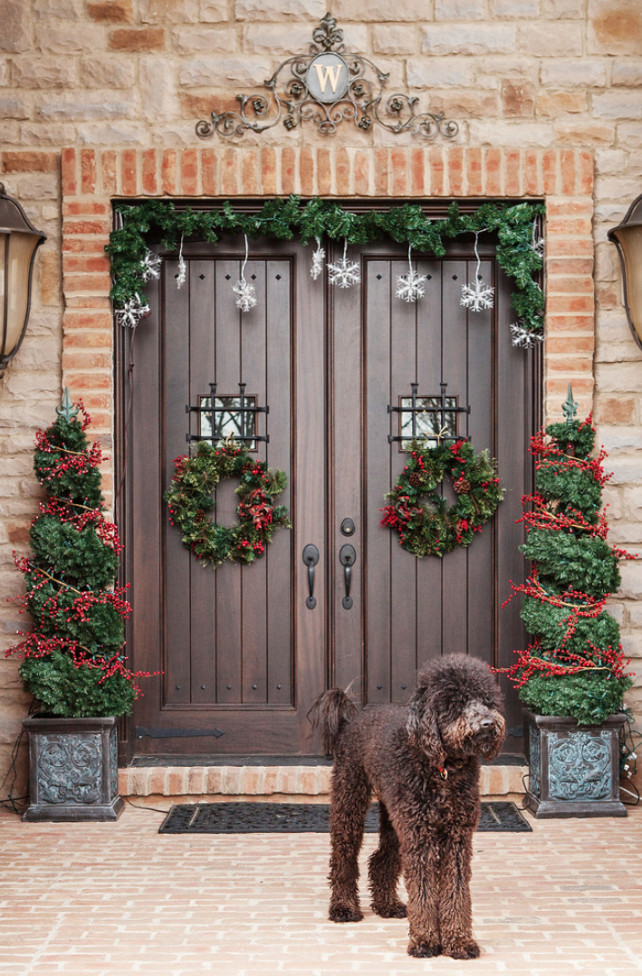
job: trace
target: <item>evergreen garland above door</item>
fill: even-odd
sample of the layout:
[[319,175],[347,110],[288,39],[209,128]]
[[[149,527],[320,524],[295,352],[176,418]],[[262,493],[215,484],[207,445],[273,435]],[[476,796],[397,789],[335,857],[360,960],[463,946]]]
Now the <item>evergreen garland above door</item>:
[[[113,284],[110,294],[119,324],[134,328],[149,311],[145,298],[145,282],[159,274],[158,263],[150,251],[151,234],[159,235],[163,247],[177,252],[187,238],[216,244],[222,234],[242,234],[251,239],[267,235],[284,241],[299,237],[302,244],[317,243],[310,274],[317,278],[324,258],[320,241],[325,237],[343,244],[346,274],[340,275],[336,263],[330,267],[331,281],[345,287],[358,282],[358,275],[348,275],[347,245],[362,245],[386,238],[409,247],[409,275],[414,275],[410,255],[411,251],[442,257],[446,251],[446,242],[466,235],[497,234],[497,262],[514,285],[511,301],[516,317],[510,326],[513,345],[529,348],[543,339],[544,294],[537,279],[542,267],[542,239],[539,235],[540,218],[545,214],[545,205],[537,203],[501,204],[488,202],[469,215],[461,213],[456,202],[451,204],[446,218],[431,220],[416,203],[355,213],[336,202],[317,198],[305,201],[293,196],[268,200],[256,214],[237,208],[228,201],[210,209],[178,208],[171,200],[150,200],[134,204],[120,203],[116,208],[119,226],[112,232],[106,250],[111,255]],[[421,287],[414,287],[412,300],[419,300],[423,293]],[[398,298],[408,301],[407,290],[399,285]]]

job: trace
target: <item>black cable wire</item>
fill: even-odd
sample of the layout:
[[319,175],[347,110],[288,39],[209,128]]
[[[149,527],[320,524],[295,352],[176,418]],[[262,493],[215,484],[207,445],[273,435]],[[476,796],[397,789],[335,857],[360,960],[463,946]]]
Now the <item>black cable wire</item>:
[[8,796],[0,800],[0,805],[8,808],[20,815],[25,812],[27,806],[28,794],[23,796],[17,796],[13,793],[18,777],[17,759],[22,740],[25,734],[24,727],[20,732],[12,748],[10,765],[0,785],[0,789],[4,788],[10,776],[11,778],[8,787]]

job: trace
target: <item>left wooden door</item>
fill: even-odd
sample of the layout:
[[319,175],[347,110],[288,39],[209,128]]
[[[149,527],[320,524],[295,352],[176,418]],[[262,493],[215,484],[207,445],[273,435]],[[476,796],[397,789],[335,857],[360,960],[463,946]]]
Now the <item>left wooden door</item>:
[[[163,670],[162,677],[145,680],[145,695],[134,709],[137,753],[304,753],[312,750],[306,713],[325,681],[323,615],[299,613],[293,592],[307,583],[307,568],[296,558],[292,532],[279,530],[264,557],[248,567],[227,562],[215,570],[198,563],[181,541],[179,531],[169,524],[162,496],[174,473],[173,459],[189,451],[187,436],[206,432],[207,416],[185,409],[209,404],[212,382],[220,403],[229,407],[228,431],[234,427],[241,383],[247,401],[270,412],[257,412],[253,455],[288,474],[288,489],[280,498],[296,521],[298,538],[319,538],[325,502],[324,454],[318,445],[323,414],[323,309],[294,287],[295,255],[271,243],[262,251],[258,243],[244,272],[260,299],[249,315],[237,310],[232,287],[242,271],[238,240],[231,248],[186,247],[188,280],[178,289],[176,260],[163,261],[163,277],[149,293],[152,316],[140,324],[134,342],[126,457],[128,565],[134,611],[130,632],[137,670]],[[217,489],[216,521],[231,525],[235,518],[235,485],[229,480]],[[305,501],[296,500],[297,471],[305,471]],[[322,599],[323,580],[316,574],[317,599]]]

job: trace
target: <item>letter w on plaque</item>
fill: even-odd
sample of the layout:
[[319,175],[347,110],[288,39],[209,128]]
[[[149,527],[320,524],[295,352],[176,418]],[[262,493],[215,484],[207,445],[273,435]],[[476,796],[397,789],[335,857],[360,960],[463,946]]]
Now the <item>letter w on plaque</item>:
[[310,94],[317,100],[325,104],[332,103],[342,98],[346,94],[349,84],[349,73],[346,63],[340,55],[332,52],[327,52],[320,55],[312,60],[307,71],[306,82]]

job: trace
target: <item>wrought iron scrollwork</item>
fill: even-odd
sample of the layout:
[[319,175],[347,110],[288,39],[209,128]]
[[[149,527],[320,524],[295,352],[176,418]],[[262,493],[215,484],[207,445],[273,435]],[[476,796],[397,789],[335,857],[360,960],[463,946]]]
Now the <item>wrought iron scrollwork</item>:
[[242,137],[247,130],[260,134],[281,122],[288,131],[305,122],[313,122],[322,134],[333,135],[342,122],[351,121],[356,127],[366,131],[376,123],[396,134],[404,132],[430,140],[440,136],[450,139],[458,135],[458,123],[444,118],[444,113],[418,112],[419,98],[400,93],[384,96],[383,89],[390,77],[367,58],[344,50],[343,31],[337,27],[335,18],[327,14],[313,32],[309,53],[292,57],[283,62],[264,84],[269,94],[238,94],[239,111],[212,112],[210,120],[202,119],[196,125],[196,134],[204,139],[216,133],[224,137]]

